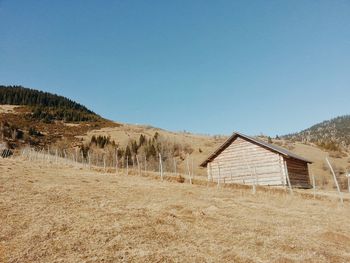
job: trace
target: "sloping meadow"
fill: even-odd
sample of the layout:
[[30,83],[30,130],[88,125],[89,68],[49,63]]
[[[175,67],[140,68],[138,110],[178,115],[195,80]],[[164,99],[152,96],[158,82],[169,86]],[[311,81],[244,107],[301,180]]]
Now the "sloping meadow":
[[0,159],[0,262],[210,262],[350,262],[350,205],[348,201],[341,206],[337,200],[313,200],[285,194],[262,192],[253,195],[250,189],[237,189],[210,187],[157,180],[146,177],[104,174],[86,169],[52,165],[48,166],[39,162],[30,162],[18,159]]

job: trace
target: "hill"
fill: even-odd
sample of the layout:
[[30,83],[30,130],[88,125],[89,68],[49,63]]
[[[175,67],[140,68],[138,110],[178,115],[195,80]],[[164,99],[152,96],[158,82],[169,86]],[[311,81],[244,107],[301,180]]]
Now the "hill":
[[[178,172],[187,174],[189,169],[196,175],[206,175],[206,169],[200,168],[199,164],[221,144],[228,137],[224,136],[213,136],[170,131],[145,125],[122,124],[103,119],[82,105],[60,96],[22,88],[3,87],[2,92],[7,94],[6,99],[2,98],[3,103],[26,103],[30,105],[0,105],[0,141],[6,141],[12,149],[28,145],[39,150],[57,150],[61,155],[66,154],[70,156],[75,155],[78,151],[86,160],[88,152],[94,156],[93,162],[103,166],[104,160],[108,166],[114,167],[116,149],[120,163],[125,167],[127,161],[130,167],[135,166],[138,160],[143,166],[147,162],[147,168],[155,171],[159,169],[159,153],[161,153],[165,172],[174,172],[174,161]],[[344,147],[340,150],[338,145],[346,145],[349,133],[347,123],[350,117],[344,116],[314,126],[302,132],[284,136],[279,139],[272,139],[268,137],[259,138],[288,149],[314,162],[310,167],[316,178],[316,184],[322,188],[333,188],[332,178],[324,161],[326,156],[335,157],[331,160],[338,175],[343,189],[347,186],[344,174],[350,169],[350,161]],[[53,109],[58,109],[63,111],[70,110],[93,116],[92,120],[70,121],[55,114],[52,120],[48,121],[39,117],[33,117],[33,111],[38,107]],[[39,104],[35,104],[33,98],[26,99],[29,93],[36,97]],[[8,90],[14,92],[9,94]]]
[[62,120],[67,122],[72,121],[95,121],[101,118],[92,111],[80,104],[65,97],[50,93],[27,88],[20,86],[0,86],[0,104],[7,105],[25,105],[31,107],[31,113],[28,117],[35,120],[50,122],[54,120]]
[[193,185],[160,180],[123,173],[119,175],[100,173],[84,168],[76,169],[63,164],[55,165],[15,158],[0,161],[0,238],[0,262],[350,262],[350,227],[348,198],[344,206],[339,206],[335,196],[322,200],[305,199],[296,193],[292,196],[283,191],[258,191],[256,195],[252,194],[250,189],[235,189],[224,187]]
[[0,141],[5,142],[10,148],[14,149],[24,145],[30,145],[39,148],[44,148],[54,143],[60,142],[64,142],[67,148],[78,144],[76,136],[86,133],[88,130],[101,128],[107,126],[111,128],[118,125],[102,118],[98,115],[84,106],[65,97],[50,93],[22,87],[23,86],[0,86],[0,104],[2,104],[0,108]]
[[[174,168],[174,160],[178,165],[178,169],[183,172],[189,167],[197,174],[205,174],[204,169],[198,169],[198,165],[218,144],[222,143],[225,137],[217,136],[196,135],[185,132],[172,132],[150,126],[140,125],[122,124],[105,120],[84,106],[63,96],[17,86],[0,86],[0,101],[1,105],[0,110],[1,121],[0,134],[9,145],[11,149],[26,145],[30,145],[40,150],[51,148],[71,155],[78,150],[86,157],[88,151],[97,155],[97,162],[103,162],[102,158],[106,158],[107,164],[113,162],[116,148],[118,148],[118,154],[124,163],[128,161],[129,165],[134,165],[136,156],[146,160],[150,169],[158,167],[158,154],[161,153],[165,168],[168,171]],[[186,168],[185,160],[190,157],[189,163]]]
[[300,132],[295,133],[282,136],[283,139],[302,142],[313,143],[319,146],[324,149],[333,151],[344,150],[349,149],[350,143],[350,115],[345,115],[328,120],[324,121],[313,126]]
[[[119,124],[118,126],[112,127],[107,127],[100,129],[94,129],[79,137],[83,144],[90,147],[90,151],[93,144],[94,138],[107,138],[116,145],[120,151],[119,157],[128,155],[129,164],[133,166],[132,158],[137,155],[143,160],[146,156],[149,168],[158,169],[158,153],[161,153],[163,159],[165,171],[173,171],[174,167],[174,160],[176,161],[179,172],[186,173],[189,165],[191,170],[197,175],[206,175],[206,169],[200,168],[199,165],[210,153],[224,141],[227,137],[218,135],[214,136],[196,134],[185,132],[175,132],[145,125]],[[110,145],[105,145],[104,147],[92,148],[93,151],[106,151],[111,160],[114,155],[114,147]],[[155,151],[149,149],[154,147]],[[189,164],[186,163],[189,158]]]

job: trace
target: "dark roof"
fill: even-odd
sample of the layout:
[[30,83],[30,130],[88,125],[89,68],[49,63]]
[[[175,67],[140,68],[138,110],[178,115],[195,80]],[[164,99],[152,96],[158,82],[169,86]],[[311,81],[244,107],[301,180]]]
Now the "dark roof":
[[240,137],[246,140],[277,153],[278,153],[288,158],[291,158],[303,161],[308,163],[312,163],[310,160],[306,159],[295,154],[281,147],[276,146],[265,142],[261,140],[236,132],[234,132],[222,145],[203,162],[199,165],[203,167],[205,167],[206,166],[208,162],[210,162],[214,159],[224,150],[238,137]]

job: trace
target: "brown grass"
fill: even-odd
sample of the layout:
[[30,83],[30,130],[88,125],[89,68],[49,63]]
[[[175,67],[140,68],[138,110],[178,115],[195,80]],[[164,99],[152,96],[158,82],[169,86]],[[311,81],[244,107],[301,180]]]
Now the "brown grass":
[[[38,148],[47,148],[49,144],[52,149],[56,147],[69,150],[72,146],[80,145],[83,142],[88,143],[93,135],[109,136],[122,147],[126,146],[130,139],[138,139],[141,134],[146,135],[149,139],[157,132],[170,142],[175,142],[181,145],[188,145],[194,150],[191,155],[194,165],[194,174],[206,176],[206,169],[199,168],[199,164],[213,152],[227,138],[220,136],[209,136],[194,134],[183,132],[173,132],[149,126],[142,125],[122,124],[109,121],[104,121],[88,123],[70,123],[56,122],[51,124],[47,124],[40,122],[33,124],[32,120],[25,118],[26,113],[30,110],[28,107],[20,107],[8,105],[0,105],[0,119],[16,125],[22,129],[27,130],[32,126],[46,135],[38,139]],[[316,179],[316,185],[320,188],[330,190],[334,188],[334,183],[328,167],[325,162],[325,158],[329,155],[331,163],[336,167],[337,175],[343,189],[346,189],[346,179],[344,173],[350,171],[350,160],[347,153],[343,152],[326,152],[315,145],[289,141],[273,139],[273,143],[279,145],[288,149],[295,153],[311,160],[313,163],[310,167]],[[181,173],[186,171],[186,162],[178,160],[178,169]],[[19,141],[18,145],[22,145]]]
[[[123,148],[127,145],[130,139],[139,140],[140,134],[144,135],[148,138],[152,138],[156,132],[169,142],[176,143],[183,146],[188,145],[192,148],[191,158],[193,158],[194,168],[194,173],[202,175],[206,175],[206,169],[200,168],[199,164],[205,160],[217,147],[223,143],[226,138],[224,137],[211,136],[187,133],[183,132],[173,132],[149,126],[128,124],[120,124],[115,127],[107,127],[100,129],[91,130],[85,135],[77,137],[80,138],[86,143],[90,142],[92,136],[110,136],[117,144]],[[177,164],[180,171],[184,172],[186,169],[186,162],[179,160]]]
[[[47,148],[49,145],[67,148],[82,144],[78,136],[86,133],[91,130],[104,128],[105,127],[115,127],[120,125],[116,123],[106,120],[101,120],[93,122],[69,123],[65,123],[62,121],[56,121],[48,124],[40,121],[34,121],[26,116],[31,113],[31,108],[26,106],[14,106],[0,105],[0,120],[3,122],[8,122],[11,126],[15,126],[26,133],[24,137],[28,138],[27,133],[30,128],[34,128],[45,136],[33,137],[31,138],[33,143],[39,148]],[[19,140],[15,142],[15,145],[19,146],[29,145],[28,141]]]
[[[194,162],[194,174],[206,176],[207,169],[199,168],[199,164],[209,156],[217,147],[223,143],[226,138],[224,137],[208,136],[185,133],[168,131],[151,127],[139,125],[124,124],[117,127],[108,127],[89,131],[86,136],[81,137],[85,142],[90,141],[92,135],[110,136],[114,140],[123,147],[128,143],[129,139],[138,139],[141,134],[152,137],[156,131],[172,142],[176,142],[190,145],[194,150],[191,156]],[[310,167],[310,169],[315,176],[317,187],[327,190],[333,189],[334,183],[329,169],[324,159],[328,156],[333,166],[338,168],[336,171],[340,181],[345,180],[345,176],[340,174],[340,170],[350,170],[349,159],[346,153],[331,152],[327,152],[314,145],[282,140],[275,140],[274,138],[273,143],[283,147],[295,153],[312,161],[313,163]],[[185,172],[186,170],[186,162],[179,162],[178,167],[180,171]]]
[[350,262],[350,211],[349,202],[341,206],[335,201],[306,200],[299,197],[262,192],[252,196],[250,189],[235,189],[210,187],[158,180],[136,176],[125,176],[103,175],[93,171],[68,167],[47,167],[39,163],[30,163],[19,159],[11,160],[0,159],[0,262],[7,262]]

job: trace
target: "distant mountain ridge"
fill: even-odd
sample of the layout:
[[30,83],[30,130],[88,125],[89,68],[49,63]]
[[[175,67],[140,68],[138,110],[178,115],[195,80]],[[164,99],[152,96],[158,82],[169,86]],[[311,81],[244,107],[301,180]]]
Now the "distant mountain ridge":
[[350,148],[350,115],[344,115],[328,120],[322,122],[312,126],[309,128],[297,133],[294,133],[282,136],[283,139],[298,141],[303,142],[309,142],[314,143],[324,148],[331,150],[336,150],[336,148]]

